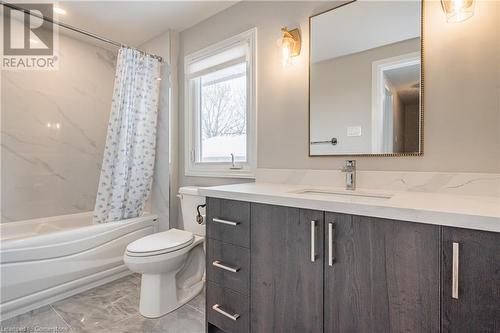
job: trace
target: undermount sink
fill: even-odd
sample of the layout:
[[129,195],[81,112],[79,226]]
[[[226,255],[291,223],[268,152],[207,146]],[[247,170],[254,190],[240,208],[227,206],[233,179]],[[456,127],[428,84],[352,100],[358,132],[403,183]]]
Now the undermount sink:
[[299,190],[291,191],[290,193],[298,194],[313,195],[323,195],[342,196],[359,197],[363,198],[386,199],[390,199],[393,195],[385,193],[378,193],[372,192],[344,190],[345,191],[339,190],[315,189],[301,189]]

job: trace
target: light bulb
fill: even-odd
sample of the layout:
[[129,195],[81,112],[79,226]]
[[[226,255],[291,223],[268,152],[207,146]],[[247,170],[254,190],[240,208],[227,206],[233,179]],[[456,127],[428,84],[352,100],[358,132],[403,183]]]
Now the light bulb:
[[442,8],[446,14],[447,22],[450,23],[455,23],[464,21],[468,19],[474,15],[474,10],[475,0],[441,0]]
[[282,46],[282,63],[283,67],[285,67],[289,65],[291,65],[291,57],[292,47],[291,43],[287,40],[284,40]]

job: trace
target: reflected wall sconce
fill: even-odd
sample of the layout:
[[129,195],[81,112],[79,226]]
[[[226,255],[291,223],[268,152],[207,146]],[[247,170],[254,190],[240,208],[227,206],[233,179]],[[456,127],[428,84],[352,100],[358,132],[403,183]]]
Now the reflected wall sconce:
[[284,67],[290,65],[292,57],[300,55],[301,47],[301,39],[300,32],[298,28],[292,30],[288,30],[287,27],[283,27],[281,30],[283,34],[281,41],[282,57],[282,64]]
[[445,12],[447,21],[449,23],[455,23],[464,21],[468,19],[474,15],[475,0],[441,0],[441,4],[444,12]]

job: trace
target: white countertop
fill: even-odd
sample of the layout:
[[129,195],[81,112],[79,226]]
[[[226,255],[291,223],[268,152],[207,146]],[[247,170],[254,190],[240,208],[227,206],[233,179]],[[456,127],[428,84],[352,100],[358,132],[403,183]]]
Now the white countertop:
[[424,223],[466,228],[496,232],[500,232],[500,197],[462,195],[422,192],[384,191],[357,189],[356,192],[364,192],[386,194],[392,195],[390,199],[356,197],[347,195],[343,196],[326,194],[307,194],[293,193],[304,189],[313,190],[346,191],[342,188],[315,186],[262,183],[239,184],[200,188],[200,194],[209,197],[219,198],[277,205],[342,213]]

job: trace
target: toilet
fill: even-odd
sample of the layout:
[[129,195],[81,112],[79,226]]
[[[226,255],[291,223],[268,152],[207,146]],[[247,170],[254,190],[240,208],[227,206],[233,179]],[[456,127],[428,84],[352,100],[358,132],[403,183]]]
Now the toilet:
[[[205,198],[198,195],[198,187],[180,187],[178,196],[181,202],[183,230],[173,228],[169,230],[146,236],[133,242],[128,245],[124,255],[125,265],[132,271],[142,274],[141,283],[140,303],[139,310],[142,315],[149,318],[156,318],[164,315],[183,305],[201,292],[204,285],[205,259],[204,245],[205,225],[197,223],[197,206],[205,204]],[[204,208],[200,208],[200,213],[204,214]]]

